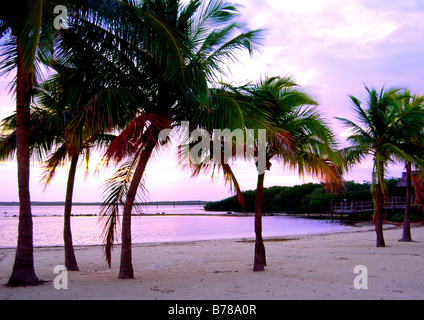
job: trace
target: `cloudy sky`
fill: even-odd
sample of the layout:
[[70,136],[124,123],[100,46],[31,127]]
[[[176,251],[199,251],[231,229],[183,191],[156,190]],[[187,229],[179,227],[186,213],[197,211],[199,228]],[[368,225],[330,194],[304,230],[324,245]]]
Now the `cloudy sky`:
[[[420,0],[276,0],[240,0],[244,20],[249,28],[266,30],[262,53],[250,59],[240,57],[240,63],[232,67],[231,80],[238,82],[258,80],[261,76],[291,75],[301,84],[307,87],[309,91],[320,103],[320,110],[332,125],[342,145],[346,136],[345,130],[334,117],[352,118],[351,106],[348,95],[354,95],[366,103],[364,85],[378,89],[384,87],[407,87],[414,93],[424,94],[424,2]],[[189,173],[180,169],[176,164],[173,149],[158,156],[148,167],[146,183],[151,201],[168,200],[218,200],[230,195],[228,188],[219,179],[211,181],[209,177],[191,178]],[[97,158],[93,157],[89,171],[86,175],[83,164],[79,170],[74,195],[74,201],[102,201],[100,184],[114,172],[114,167],[95,173]],[[63,201],[66,183],[67,166],[62,169],[50,186],[45,189],[40,181],[41,171],[38,165],[33,164],[31,176],[31,195],[33,201]],[[0,201],[17,201],[16,166],[14,162],[0,163],[0,176],[1,182]],[[307,178],[300,179],[295,172],[291,172],[275,162],[271,171],[266,173],[265,186],[280,185],[291,185],[311,181]],[[256,171],[253,164],[237,164],[235,171],[243,190],[254,189],[256,184]],[[5,117],[14,110],[14,101],[7,89],[7,79],[2,78],[0,82],[0,118]],[[347,175],[345,179],[358,181],[371,180],[371,163],[367,160]],[[389,176],[399,177],[402,170],[401,166],[390,167]]]

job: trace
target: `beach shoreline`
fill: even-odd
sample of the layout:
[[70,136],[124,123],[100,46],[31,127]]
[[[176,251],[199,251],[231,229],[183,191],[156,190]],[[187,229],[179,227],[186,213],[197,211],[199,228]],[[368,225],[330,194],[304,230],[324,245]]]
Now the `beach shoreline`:
[[[36,299],[72,299],[95,300],[99,299],[176,300],[272,300],[299,299],[340,299],[345,300],[360,299],[424,299],[424,227],[420,222],[412,225],[412,243],[398,242],[402,234],[400,225],[387,225],[385,230],[386,248],[375,248],[375,233],[371,223],[364,223],[343,231],[321,234],[272,237],[265,240],[268,266],[264,272],[252,272],[254,247],[253,238],[133,244],[133,263],[136,279],[126,280],[118,279],[120,245],[116,246],[112,253],[112,268],[108,268],[104,258],[102,246],[96,245],[74,247],[80,271],[68,272],[68,289],[55,289],[54,282],[59,273],[54,273],[55,266],[63,264],[63,247],[39,247],[34,249],[34,257],[37,276],[47,282],[42,285],[13,288],[4,286],[10,276],[14,259],[15,249],[0,249],[0,300]],[[368,289],[355,289],[353,280],[361,274],[354,274],[355,266],[365,266],[367,271]]]

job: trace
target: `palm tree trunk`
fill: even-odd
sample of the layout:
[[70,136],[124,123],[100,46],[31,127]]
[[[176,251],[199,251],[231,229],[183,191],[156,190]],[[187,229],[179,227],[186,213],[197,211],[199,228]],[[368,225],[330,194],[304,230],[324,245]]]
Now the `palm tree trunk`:
[[385,247],[385,242],[383,232],[383,226],[384,204],[384,195],[382,190],[381,181],[379,180],[376,187],[377,188],[376,195],[376,202],[377,206],[375,220],[376,235],[377,237],[376,242],[376,246],[379,247]]
[[253,271],[264,271],[264,267],[266,266],[266,257],[265,248],[262,236],[262,203],[263,199],[264,177],[264,173],[258,175],[257,187],[256,191],[255,204],[255,234],[256,238],[255,243],[255,247],[254,264]]
[[19,216],[18,237],[16,254],[12,274],[8,282],[8,286],[17,286],[26,284],[35,283],[40,281],[35,274],[33,252],[33,228],[31,206],[29,185],[30,175],[30,154],[29,143],[30,111],[30,101],[32,86],[32,75],[24,71],[23,64],[23,57],[20,49],[18,46],[17,71],[17,90],[16,94],[17,104],[17,112],[16,116],[17,120],[16,133],[18,178],[19,200],[20,211]]
[[65,201],[64,218],[64,225],[63,234],[65,250],[65,266],[68,270],[73,271],[77,271],[79,270],[75,255],[72,241],[71,222],[72,200],[73,196],[74,184],[76,172],[78,161],[79,156],[77,155],[72,156],[70,168],[68,176],[66,195]]
[[423,181],[416,176],[411,174],[411,179],[414,186],[415,196],[415,201],[414,206],[417,207],[417,210],[421,210],[421,217],[424,217],[424,198]]
[[411,242],[412,240],[410,228],[410,219],[409,214],[411,209],[412,191],[411,181],[412,179],[411,174],[412,176],[411,163],[409,162],[406,163],[407,176],[406,197],[406,204],[404,220],[403,229],[403,233],[402,238],[398,241]]
[[124,207],[122,222],[122,238],[121,257],[119,274],[119,278],[134,278],[134,273],[132,264],[131,221],[131,214],[137,191],[149,159],[156,144],[157,140],[152,138],[147,142],[145,147],[141,154],[140,158],[134,173],[128,192]]

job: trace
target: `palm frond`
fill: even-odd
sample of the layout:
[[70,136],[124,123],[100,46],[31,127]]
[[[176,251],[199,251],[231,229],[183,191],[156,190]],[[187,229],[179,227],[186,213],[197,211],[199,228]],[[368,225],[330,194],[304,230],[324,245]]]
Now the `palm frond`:
[[[120,210],[123,203],[125,202],[136,164],[139,158],[133,157],[120,166],[110,179],[107,180],[103,185],[103,192],[104,198],[99,215],[99,221],[102,221],[104,227],[101,235],[105,246],[105,258],[111,268],[111,251],[116,240],[118,231]],[[139,187],[141,192],[137,193],[138,198],[145,193],[144,183],[142,182]],[[138,202],[142,202],[142,198],[139,198]]]
[[58,167],[63,165],[68,156],[68,151],[65,144],[63,144],[52,153],[47,159],[44,166],[43,167],[43,174],[42,179],[45,183],[45,188],[49,184],[54,177],[56,170]]
[[334,164],[331,160],[320,155],[321,154],[306,152],[300,152],[296,154],[296,160],[288,162],[289,166],[293,169],[297,169],[299,176],[309,175],[320,180],[325,182],[332,190],[336,190],[341,188],[343,184],[343,180],[340,167]]
[[110,145],[103,158],[103,161],[107,163],[112,160],[118,163],[128,156],[138,153],[152,134],[160,132],[163,129],[170,128],[169,120],[156,114],[141,114],[130,123],[127,126],[113,141]]
[[[221,70],[220,66],[225,63],[232,62],[239,62],[238,55],[241,51],[246,50],[251,55],[256,51],[259,44],[262,39],[262,30],[255,30],[240,34],[226,42],[219,47],[206,57],[205,64],[209,66],[210,71],[208,73],[213,77],[213,72],[217,70]],[[226,33],[230,34],[235,26],[231,26],[226,30],[222,30],[215,36],[222,37]],[[209,43],[207,47],[212,46]]]
[[16,134],[14,131],[13,133],[6,135],[2,135],[0,138],[0,161],[5,161],[14,159],[16,151]]

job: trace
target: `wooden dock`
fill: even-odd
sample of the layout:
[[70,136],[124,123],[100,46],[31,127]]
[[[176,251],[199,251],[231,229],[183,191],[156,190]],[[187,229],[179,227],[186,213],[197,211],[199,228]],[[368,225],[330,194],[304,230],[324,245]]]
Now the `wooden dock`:
[[[335,203],[331,202],[331,216],[332,220],[335,216],[340,216],[343,221],[343,215],[347,213],[347,218],[354,218],[357,213],[370,212],[374,212],[374,201],[340,201],[342,202]],[[406,208],[406,197],[392,197],[386,199],[384,203],[384,210],[401,210]],[[411,206],[414,200],[412,199]]]

